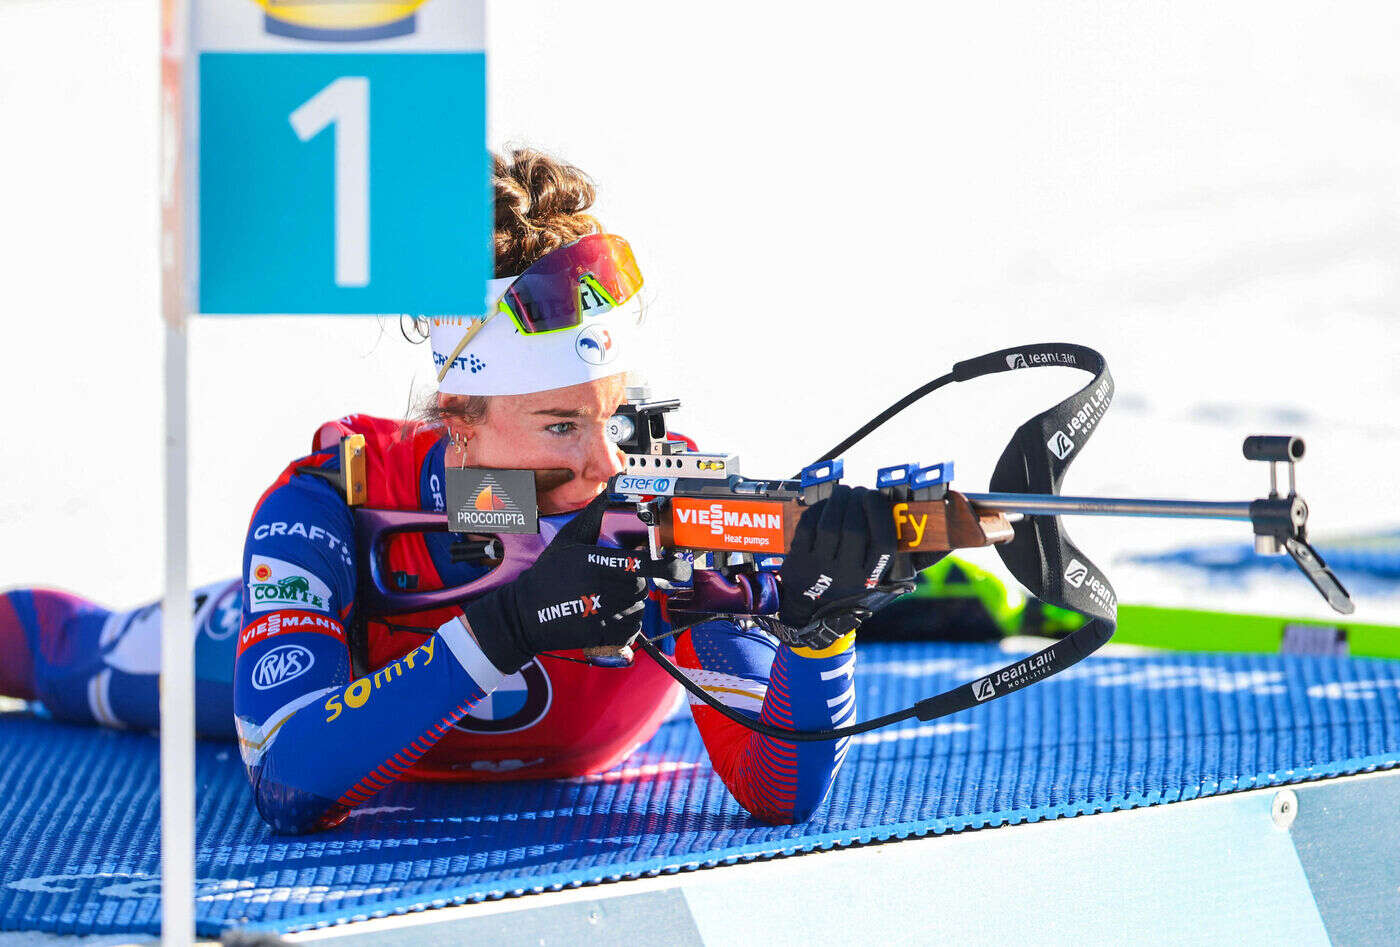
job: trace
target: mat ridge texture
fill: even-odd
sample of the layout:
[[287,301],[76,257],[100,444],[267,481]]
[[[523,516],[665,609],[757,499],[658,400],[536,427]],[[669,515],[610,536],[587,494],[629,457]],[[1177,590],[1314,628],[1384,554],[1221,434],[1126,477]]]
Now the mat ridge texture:
[[[408,784],[383,791],[339,830],[308,838],[274,837],[255,814],[234,745],[202,741],[198,750],[198,925],[203,934],[238,926],[287,931],[395,912],[856,843],[1119,809],[1392,766],[1400,762],[1400,662],[1363,659],[1203,654],[1095,658],[1055,679],[942,721],[857,737],[827,804],[804,826],[766,827],[739,809],[713,774],[688,716],[674,719],[615,772],[583,780],[475,785]],[[0,715],[0,928],[73,933],[154,932],[158,927],[158,751],[153,737],[63,725],[25,715]],[[863,646],[856,675],[862,717],[893,709],[1004,664],[1008,657],[992,645],[905,644]]]

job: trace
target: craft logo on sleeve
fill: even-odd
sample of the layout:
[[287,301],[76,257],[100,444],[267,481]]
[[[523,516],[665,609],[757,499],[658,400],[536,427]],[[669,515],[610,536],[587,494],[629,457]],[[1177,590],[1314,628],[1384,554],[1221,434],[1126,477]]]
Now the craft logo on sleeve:
[[744,500],[716,501],[682,497],[675,497],[672,502],[674,542],[679,547],[731,549],[761,552],[782,552],[785,534],[782,504]]
[[533,471],[489,468],[449,468],[445,471],[449,529],[458,532],[514,533],[529,534],[538,533],[538,514]]
[[266,11],[264,26],[268,34],[303,40],[331,42],[359,42],[411,35],[416,29],[416,11],[428,0],[253,0]]
[[253,613],[285,608],[305,609],[330,613],[332,592],[320,579],[295,565],[272,557],[254,556],[250,564],[248,590],[249,611]]

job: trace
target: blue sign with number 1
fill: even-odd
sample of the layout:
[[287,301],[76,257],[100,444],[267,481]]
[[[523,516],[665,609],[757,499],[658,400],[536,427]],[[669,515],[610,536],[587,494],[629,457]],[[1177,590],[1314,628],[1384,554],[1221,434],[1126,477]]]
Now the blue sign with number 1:
[[200,109],[199,312],[207,314],[260,313],[462,313],[478,311],[492,261],[490,169],[485,142],[485,54],[480,52],[380,53],[376,54],[205,52],[199,56]]

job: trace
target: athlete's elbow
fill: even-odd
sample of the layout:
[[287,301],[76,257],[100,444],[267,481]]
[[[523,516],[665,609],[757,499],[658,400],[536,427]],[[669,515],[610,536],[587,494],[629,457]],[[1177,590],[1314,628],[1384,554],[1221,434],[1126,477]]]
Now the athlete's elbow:
[[755,819],[769,825],[780,826],[805,822],[814,814],[819,805],[806,805],[798,802],[785,807],[776,807],[769,802],[747,798],[742,794],[736,794],[735,798],[746,811]]
[[773,799],[772,794],[754,793],[736,794],[737,801],[755,818],[770,825],[788,825],[804,823],[812,819],[825,803],[834,782],[834,778],[819,786],[810,787],[816,792],[798,790],[792,797]]
[[802,820],[794,818],[792,814],[785,813],[761,807],[752,807],[745,806],[746,810],[757,820],[767,825],[776,826],[790,825]]
[[799,824],[810,820],[820,807],[818,804],[808,806],[796,806],[790,811],[782,811],[760,806],[745,807],[754,818],[768,825],[781,826]]
[[811,804],[794,806],[792,812],[785,818],[783,822],[774,824],[797,824],[804,823],[810,820],[821,806],[822,802]]
[[334,827],[345,821],[349,810],[343,805],[315,794],[287,786],[268,776],[265,767],[258,772],[251,773],[256,808],[262,818],[275,833],[294,835],[310,834]]

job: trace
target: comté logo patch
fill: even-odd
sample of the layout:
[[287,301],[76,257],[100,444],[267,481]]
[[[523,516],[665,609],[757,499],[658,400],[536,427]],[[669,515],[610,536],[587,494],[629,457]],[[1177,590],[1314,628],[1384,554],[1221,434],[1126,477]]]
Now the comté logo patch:
[[726,549],[761,552],[783,552],[785,536],[783,506],[777,503],[743,500],[718,501],[676,497],[672,502],[672,512],[674,541],[677,546],[706,549]]
[[255,555],[250,562],[248,590],[249,612],[256,613],[287,608],[306,609],[327,613],[331,611],[331,589],[317,577],[303,570],[295,564],[271,557]]

